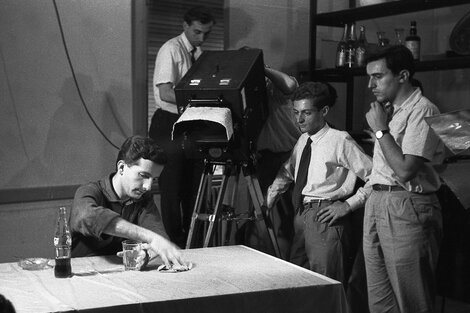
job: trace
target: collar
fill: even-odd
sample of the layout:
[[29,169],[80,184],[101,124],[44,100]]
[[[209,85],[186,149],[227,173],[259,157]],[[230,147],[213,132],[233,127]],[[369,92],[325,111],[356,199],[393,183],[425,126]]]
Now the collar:
[[415,89],[411,94],[405,101],[400,104],[395,104],[394,106],[394,110],[393,115],[397,114],[399,111],[411,108],[416,103],[422,98],[422,93],[420,89],[421,88],[415,88]]
[[198,47],[195,47],[191,44],[187,38],[187,37],[183,31],[181,35],[182,42],[184,46],[188,53],[192,53],[190,52],[195,48],[196,48],[196,51],[198,51]]
[[112,184],[112,179],[116,172],[115,172],[111,174],[102,179],[99,183],[101,185],[102,189],[104,195],[110,203],[111,202],[119,203],[122,205],[128,205],[138,201],[142,199],[143,198],[141,198],[137,200],[133,199],[121,200],[118,196]]
[[310,136],[308,136],[312,141],[312,143],[317,144],[322,137],[329,131],[330,127],[328,124],[328,123],[325,122],[325,124],[323,128],[321,129],[316,133]]

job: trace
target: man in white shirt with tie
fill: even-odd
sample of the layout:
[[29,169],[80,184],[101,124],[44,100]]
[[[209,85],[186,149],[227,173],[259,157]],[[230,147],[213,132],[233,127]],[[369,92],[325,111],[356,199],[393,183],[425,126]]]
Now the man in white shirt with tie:
[[[364,204],[370,191],[362,188],[352,195],[358,177],[366,182],[371,172],[372,164],[371,159],[359,146],[347,132],[334,129],[329,126],[325,119],[336,98],[336,93],[332,85],[316,82],[305,82],[293,94],[294,113],[300,128],[303,133],[297,142],[290,157],[280,169],[273,183],[268,189],[266,204],[268,208],[272,208],[279,195],[286,191],[291,183],[295,182],[293,197],[296,213],[294,222],[295,234],[290,257],[291,262],[345,283],[347,278],[345,274],[349,257],[350,227],[347,215]],[[306,157],[306,161],[300,161]]]
[[166,230],[172,241],[183,247],[186,239],[193,207],[194,199],[202,168],[202,163],[195,160],[187,160],[180,146],[171,141],[171,135],[173,124],[179,119],[174,88],[187,72],[195,61],[202,53],[201,46],[210,33],[215,21],[209,9],[203,6],[196,6],[187,11],[184,17],[183,27],[184,31],[180,35],[169,40],[161,47],[156,58],[153,85],[157,111],[153,115],[149,131],[149,135],[157,144],[163,148],[168,156],[168,162],[159,178],[159,184],[161,191],[161,201],[162,217]]

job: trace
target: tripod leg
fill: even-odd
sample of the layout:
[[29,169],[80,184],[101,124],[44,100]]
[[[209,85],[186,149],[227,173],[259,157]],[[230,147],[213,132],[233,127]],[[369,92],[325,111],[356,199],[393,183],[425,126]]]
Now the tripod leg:
[[193,213],[191,220],[190,228],[188,234],[186,245],[186,249],[189,249],[191,247],[193,232],[194,234],[194,228],[199,215],[203,198],[204,191],[207,185],[208,180],[211,175],[210,174],[210,164],[206,164],[204,170],[203,174],[201,176],[200,182],[199,184],[198,191]]
[[222,205],[224,198],[225,191],[227,186],[230,175],[230,169],[228,166],[225,170],[220,189],[217,199],[213,214],[208,216],[209,224],[208,230],[206,235],[204,241],[203,247],[208,247],[211,237],[214,225],[215,222],[218,217],[218,213]]
[[258,180],[255,176],[251,175],[244,176],[247,180],[249,190],[255,211],[255,215],[256,219],[262,217],[267,231],[274,249],[275,255],[280,258],[282,258],[281,252],[278,244],[276,236],[274,230],[273,224],[270,216],[262,211],[261,206],[264,201],[263,196]]

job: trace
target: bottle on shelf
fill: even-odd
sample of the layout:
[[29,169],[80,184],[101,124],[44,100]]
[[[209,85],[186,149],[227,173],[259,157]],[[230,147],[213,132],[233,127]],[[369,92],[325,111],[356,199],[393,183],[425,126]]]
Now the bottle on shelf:
[[383,31],[378,31],[377,34],[377,40],[378,40],[377,44],[379,48],[384,48],[388,46],[389,44],[389,39],[385,37],[385,34],[387,34]]
[[355,51],[356,57],[356,63],[357,67],[361,67],[365,66],[365,60],[367,53],[367,47],[368,43],[366,37],[365,30],[365,26],[361,25],[360,28],[360,33],[359,38],[356,43]]
[[71,253],[72,239],[67,220],[67,211],[65,207],[60,207],[54,236],[55,256],[55,264],[54,271],[55,277],[60,278],[64,278],[72,276],[71,265]]
[[404,45],[404,29],[402,28],[395,28],[395,45]]
[[346,51],[346,67],[351,68],[355,67],[356,65],[356,44],[357,40],[355,28],[355,24],[353,21],[350,26],[348,35],[346,43],[347,48]]
[[414,59],[416,60],[420,60],[420,50],[421,40],[420,36],[417,35],[417,32],[416,21],[411,21],[410,26],[410,30],[409,34],[405,39],[405,45],[412,53]]
[[346,25],[345,23],[342,37],[337,46],[336,57],[335,65],[337,68],[341,68],[346,66],[346,48],[347,50],[346,42],[348,27],[347,23]]

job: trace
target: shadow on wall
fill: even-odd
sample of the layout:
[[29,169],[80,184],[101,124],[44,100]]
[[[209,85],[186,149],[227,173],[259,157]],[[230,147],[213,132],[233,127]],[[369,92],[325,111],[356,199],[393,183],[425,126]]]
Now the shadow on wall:
[[123,141],[131,132],[129,127],[124,121],[124,117],[119,116],[115,99],[126,94],[126,90],[117,84],[113,85],[108,92],[101,92],[96,90],[91,77],[83,74],[76,74],[77,82],[90,116],[88,114],[80,98],[73,76],[65,79],[58,95],[60,104],[49,121],[33,121],[33,123],[49,123],[47,137],[42,154],[32,159],[27,166],[20,170],[9,183],[10,186],[37,187],[38,176],[40,179],[40,186],[51,186],[74,185],[98,178],[111,170],[109,158],[114,160],[115,150],[104,138],[92,121],[92,118],[106,136],[113,139],[113,144],[119,147]]

